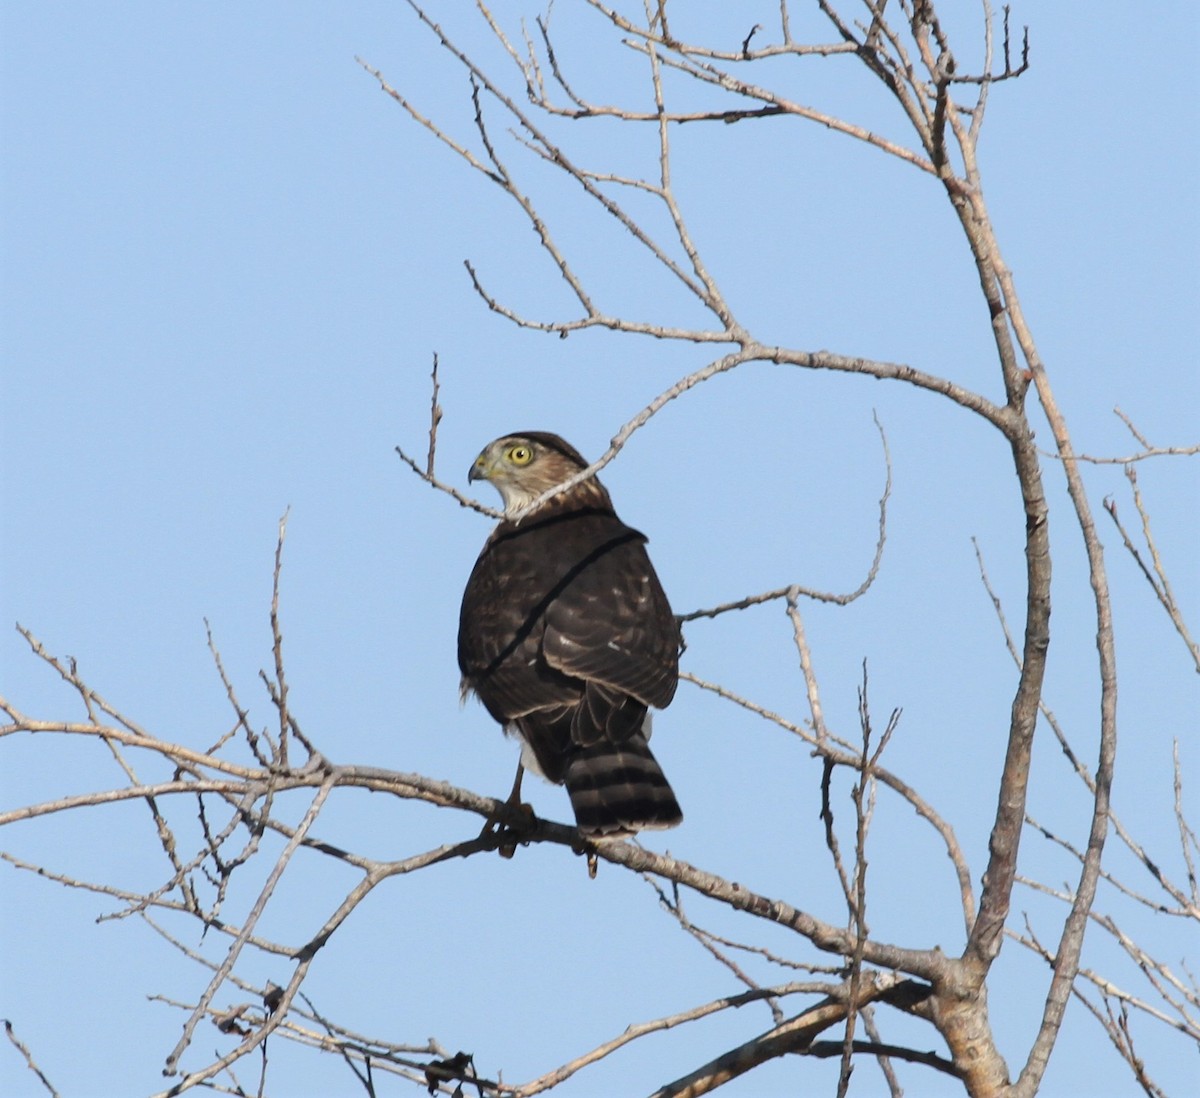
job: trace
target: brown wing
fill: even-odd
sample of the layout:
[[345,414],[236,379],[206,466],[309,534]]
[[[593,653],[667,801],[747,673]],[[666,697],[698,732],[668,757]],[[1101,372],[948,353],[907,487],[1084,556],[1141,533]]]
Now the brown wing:
[[535,543],[539,541],[532,526],[509,537],[501,536],[502,526],[489,540],[474,567],[463,596],[458,635],[458,659],[464,687],[475,691],[493,717],[501,723],[552,705],[577,702],[580,687],[549,667],[540,656],[544,624],[544,604],[553,585],[548,579]]
[[679,634],[673,615],[644,548],[645,538],[606,510],[581,509],[516,526],[502,522],[485,547],[467,585],[460,616],[459,661],[465,685],[475,690],[494,717],[503,722],[540,710],[576,703],[582,716],[607,709],[628,710],[630,721],[619,721],[620,726],[639,724],[646,705],[665,706],[672,699],[677,682]]
[[547,607],[542,650],[547,663],[558,671],[608,689],[608,693],[628,694],[647,706],[665,707],[673,698],[677,684],[679,635],[674,617],[645,549],[645,537],[615,520],[609,530],[598,530],[597,545],[590,557]]

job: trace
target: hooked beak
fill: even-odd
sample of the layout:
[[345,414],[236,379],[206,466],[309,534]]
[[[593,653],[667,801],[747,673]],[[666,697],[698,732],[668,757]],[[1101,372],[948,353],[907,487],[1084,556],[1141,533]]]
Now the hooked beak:
[[490,480],[491,465],[487,458],[486,452],[479,455],[473,463],[468,473],[468,483],[478,480]]

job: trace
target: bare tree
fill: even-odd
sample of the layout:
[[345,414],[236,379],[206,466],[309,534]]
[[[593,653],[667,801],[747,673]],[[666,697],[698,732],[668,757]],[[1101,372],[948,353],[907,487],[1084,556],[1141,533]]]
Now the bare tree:
[[[1149,852],[1114,812],[1110,794],[1117,765],[1117,669],[1113,600],[1094,498],[1082,471],[1089,462],[1123,466],[1138,527],[1133,531],[1113,498],[1102,507],[1200,672],[1200,658],[1155,539],[1135,469],[1150,458],[1187,457],[1200,447],[1152,445],[1127,419],[1135,450],[1122,458],[1078,454],[992,224],[977,153],[991,92],[1029,69],[1030,39],[984,1],[964,46],[954,43],[932,1],[819,2],[827,37],[807,42],[793,37],[786,1],[773,24],[748,27],[741,42],[709,44],[687,38],[664,0],[629,15],[596,0],[585,4],[644,65],[644,85],[601,100],[584,91],[557,52],[550,11],[517,34],[480,2],[477,7],[510,65],[503,73],[474,60],[420,4],[408,1],[418,20],[467,75],[476,132],[459,137],[420,107],[410,92],[364,63],[385,93],[521,211],[574,302],[561,317],[532,317],[508,303],[469,262],[466,271],[485,306],[523,328],[563,336],[592,328],[704,348],[711,357],[633,414],[581,479],[602,470],[666,405],[711,379],[755,362],[878,379],[950,404],[1002,441],[1021,502],[1025,587],[1020,608],[1006,607],[991,585],[982,549],[978,568],[1016,671],[1003,765],[986,797],[993,804],[986,864],[972,865],[951,823],[920,793],[921,775],[893,771],[885,756],[903,717],[872,712],[868,665],[863,665],[855,729],[830,726],[805,615],[814,602],[843,607],[869,594],[883,563],[892,472],[884,430],[877,546],[860,586],[849,592],[820,591],[795,582],[683,613],[684,632],[768,603],[786,617],[809,713],[794,719],[688,671],[688,682],[762,718],[818,759],[824,842],[845,909],[836,920],[632,842],[587,845],[571,826],[514,813],[500,800],[423,776],[333,761],[302,728],[290,701],[278,607],[285,524],[280,525],[272,605],[273,671],[261,677],[274,707],[274,729],[257,728],[209,638],[233,716],[208,746],[193,747],[143,728],[23,629],[31,650],[77,694],[80,719],[39,719],[5,698],[3,736],[102,742],[122,775],[106,788],[27,805],[0,815],[3,825],[129,800],[144,804],[167,868],[159,887],[135,892],[3,855],[12,865],[110,898],[121,916],[135,916],[210,972],[182,1011],[183,1033],[165,1058],[166,1096],[202,1085],[249,1094],[234,1072],[255,1063],[265,1091],[268,1038],[279,1038],[342,1058],[368,1095],[390,1074],[443,1093],[526,1096],[550,1090],[645,1037],[756,1002],[771,1016],[759,1033],[673,1079],[646,1079],[656,1098],[705,1094],[784,1055],[839,1060],[839,1095],[849,1092],[856,1063],[874,1060],[890,1093],[901,1094],[898,1064],[951,1075],[972,1096],[1036,1094],[1073,999],[1091,1013],[1144,1093],[1163,1094],[1137,1048],[1133,1020],[1155,1023],[1200,1046],[1200,992],[1184,964],[1126,933],[1115,909],[1133,904],[1185,922],[1200,919],[1195,863],[1197,840],[1186,813],[1177,754],[1172,797],[1180,850]],[[437,1043],[366,1035],[321,1012],[306,994],[305,980],[364,899],[385,880],[517,845],[556,844],[645,878],[659,904],[735,981],[740,991],[638,1024],[582,1053],[570,1052],[537,1077],[502,1082],[502,1068]],[[768,118],[824,127],[901,163],[937,188],[958,222],[990,320],[996,397],[915,364],[769,342],[740,314],[692,231],[675,184],[672,138],[683,127],[753,126]],[[704,321],[622,313],[605,305],[512,164],[523,155],[550,167],[636,244]],[[880,797],[911,807],[943,852],[960,908],[963,944],[891,941],[871,931],[882,902],[869,887],[868,837]],[[502,821],[504,829],[383,861],[321,839],[319,827],[330,804],[353,788]],[[1091,593],[1098,689],[1093,725],[1070,731],[1057,719],[1044,690],[1051,626],[1052,560],[1068,532],[1081,549]],[[862,67],[905,122],[904,136],[888,136],[766,84],[782,67],[835,63]],[[354,877],[307,941],[276,941],[262,929],[283,880],[299,854],[331,860]],[[1054,737],[1088,798],[1082,844],[1060,836],[1029,814],[1031,763],[1036,736]],[[1006,942],[1044,962],[1045,980],[1027,990],[1021,1009],[1038,1019],[1024,1048],[1002,1053],[987,992]],[[602,118],[654,140],[655,169],[643,177],[586,165],[560,137]],[[441,408],[435,362],[426,460],[398,451],[413,473],[465,506],[495,515],[442,478],[435,467]],[[1067,884],[1024,873],[1021,841],[1037,837],[1060,848],[1076,868]],[[216,961],[172,933],[163,916],[192,918],[225,944]],[[693,895],[741,916],[736,938],[693,920]],[[1128,959],[1127,976],[1085,960],[1085,940],[1106,938]],[[276,957],[290,966],[286,984],[265,986],[246,975],[250,955]],[[1019,887],[1058,903],[1058,921],[1019,916]],[[889,1022],[901,1015],[927,1028],[928,1040],[892,1039]],[[1132,856],[1132,869],[1110,870],[1104,851],[1111,838]],[[796,943],[786,954],[766,944],[765,923],[785,929]],[[197,1034],[211,1024],[225,1037],[224,1052],[208,1056]],[[299,816],[278,809],[287,794],[308,798]],[[1051,511],[1055,488],[1065,483],[1068,506]],[[1048,425],[1050,446],[1039,450],[1034,428]],[[835,790],[845,785],[853,811],[845,816]]]

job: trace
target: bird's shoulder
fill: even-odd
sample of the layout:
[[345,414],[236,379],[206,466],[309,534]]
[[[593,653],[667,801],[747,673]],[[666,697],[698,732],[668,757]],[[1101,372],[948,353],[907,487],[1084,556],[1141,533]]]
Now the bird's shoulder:
[[553,558],[569,558],[581,551],[585,553],[604,546],[627,544],[646,544],[646,535],[625,524],[611,507],[585,506],[550,509],[518,522],[503,519],[492,532],[484,548],[484,553],[507,554],[547,554]]

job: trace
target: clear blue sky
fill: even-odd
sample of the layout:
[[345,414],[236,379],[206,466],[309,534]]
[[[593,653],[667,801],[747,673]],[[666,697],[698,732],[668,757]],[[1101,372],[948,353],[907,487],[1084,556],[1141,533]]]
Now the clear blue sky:
[[[442,360],[440,475],[464,488],[469,461],[491,437],[522,427],[556,430],[591,456],[654,395],[707,360],[702,349],[589,333],[563,340],[520,331],[482,306],[461,265],[469,257],[498,296],[537,317],[562,316],[572,303],[517,210],[404,116],[353,59],[359,54],[464,139],[472,140],[467,82],[402,3],[6,4],[0,17],[3,213],[0,689],[31,716],[78,717],[80,709],[10,627],[19,620],[125,713],[161,735],[204,747],[227,728],[229,709],[205,647],[205,618],[256,724],[272,720],[256,672],[270,665],[270,578],[278,517],[291,507],[281,606],[294,712],[330,758],[427,773],[496,796],[507,792],[517,754],[476,704],[458,708],[454,640],[461,588],[489,525],[407,474],[392,447],[424,454],[432,352]],[[978,578],[971,538],[977,538],[1014,626],[1021,610],[1020,509],[1002,445],[961,411],[898,386],[756,365],[696,389],[638,435],[604,477],[625,520],[640,528],[679,613],[790,582],[836,591],[857,587],[871,557],[883,470],[872,412],[888,430],[896,483],[883,574],[869,598],[848,609],[806,608],[830,723],[851,734],[860,664],[868,658],[876,714],[905,710],[888,762],[952,820],[979,876],[1014,676]],[[1118,404],[1156,444],[1192,444],[1200,431],[1197,94],[1187,43],[1200,31],[1192,4],[1176,0],[1134,15],[1118,4],[1016,7],[1014,22],[1031,22],[1033,70],[993,93],[981,156],[997,230],[1079,449],[1114,455],[1136,449],[1111,409]],[[675,928],[645,884],[606,868],[593,883],[565,852],[539,848],[424,873],[380,889],[320,957],[307,988],[321,1010],[371,1034],[472,1050],[481,1069],[520,1082],[644,1020],[739,990],[732,978]],[[818,127],[774,124],[684,131],[676,144],[678,193],[715,274],[760,339],[910,362],[997,395],[985,313],[964,244],[934,184]],[[0,867],[0,1006],[64,1096],[153,1093],[184,1015],[146,996],[191,1000],[204,977],[135,920],[94,924],[113,905]],[[780,731],[687,686],[657,724],[656,746],[688,816],[681,830],[647,842],[833,921],[843,919],[816,815],[819,765]],[[1198,818],[1197,681],[1181,645],[1107,526],[1122,678],[1118,813],[1168,871],[1183,879],[1170,803],[1171,741],[1177,737]],[[948,865],[908,810],[881,797],[871,850],[873,932],[908,945],[961,944]],[[606,220],[509,142],[505,148],[602,301],[649,320],[695,319]],[[11,827],[0,846],[69,874],[152,888],[166,873],[142,805]],[[807,714],[788,623],[778,606],[689,627],[685,667],[801,721]],[[1047,461],[1056,528],[1055,640],[1046,695],[1089,764],[1095,759],[1096,691],[1087,584],[1059,478]],[[726,1016],[628,1050],[561,1089],[564,1096],[639,1093],[768,1028],[766,1011]],[[348,795],[323,816],[320,836],[392,858],[469,835],[475,819]],[[1196,462],[1155,461],[1140,476],[1180,603],[1200,630]],[[10,738],[0,746],[5,807],[119,782],[99,747]],[[1134,1093],[1096,1024],[1075,1006],[1043,1091],[1050,1096]],[[1039,1011],[1045,970],[1008,946],[991,995],[1003,1049],[1017,1069]],[[798,95],[899,135],[896,115],[850,62],[828,62],[793,76]],[[1082,844],[1085,800],[1055,746],[1038,749],[1030,812]],[[349,884],[324,866],[301,866],[269,929],[294,940],[308,936]],[[344,1066],[273,1042],[274,1094],[352,1095],[357,1085]],[[554,18],[582,82],[597,91],[639,71],[617,48],[596,50],[561,0]],[[575,135],[589,165],[648,174],[651,148],[602,123]],[[728,1094],[831,1092],[837,1065],[782,1062]],[[1141,1021],[1138,1048],[1168,1093],[1184,1093],[1195,1059]],[[810,958],[791,938],[695,902],[696,921]],[[1076,875],[1072,864],[1030,833],[1022,869],[1055,885]],[[1188,944],[1172,920],[1130,918],[1128,929],[1176,963]],[[41,1094],[15,1051],[0,1046],[0,1092]],[[470,13],[445,5],[444,19],[465,44],[500,65]],[[1088,962],[1138,991],[1138,976],[1095,934]],[[1060,910],[1022,890],[1014,903],[1053,942]],[[1134,517],[1119,470],[1089,470],[1094,508],[1109,493]],[[754,21],[771,25],[777,4],[753,3],[718,33],[735,45]],[[527,782],[537,812],[564,819],[563,791]],[[956,1093],[955,1086],[908,1071],[909,1094]],[[888,1026],[887,1035],[933,1048],[931,1030]],[[874,1067],[861,1065],[854,1093],[880,1093]],[[286,969],[255,961],[246,975],[283,982]],[[227,1040],[202,1029],[194,1063]],[[1114,845],[1112,866],[1149,890]]]

